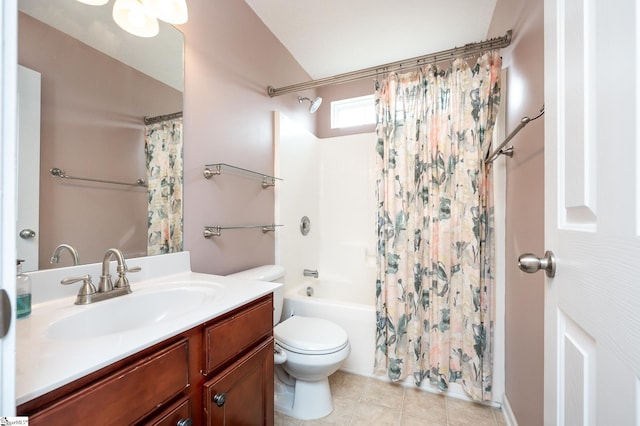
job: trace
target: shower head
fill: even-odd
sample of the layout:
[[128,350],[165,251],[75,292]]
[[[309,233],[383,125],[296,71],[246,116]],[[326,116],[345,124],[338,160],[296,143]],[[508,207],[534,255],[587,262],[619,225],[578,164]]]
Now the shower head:
[[322,102],[322,98],[321,97],[317,97],[313,100],[307,97],[300,97],[299,95],[298,99],[299,103],[303,103],[304,99],[310,102],[309,112],[313,114],[317,111],[320,106]]

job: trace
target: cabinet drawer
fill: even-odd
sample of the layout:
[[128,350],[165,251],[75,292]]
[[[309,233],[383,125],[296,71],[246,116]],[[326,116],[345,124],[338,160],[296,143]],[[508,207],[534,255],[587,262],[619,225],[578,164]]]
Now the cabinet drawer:
[[273,309],[272,296],[267,298],[259,299],[256,303],[234,314],[228,318],[218,323],[205,328],[204,335],[204,344],[205,374],[208,374],[243,352],[265,337],[272,335],[273,321]]
[[131,424],[149,414],[159,406],[182,392],[189,386],[188,357],[188,339],[183,339],[145,358],[140,359],[132,365],[114,373],[110,376],[69,395],[28,418],[30,425],[68,425],[72,424],[117,425]]
[[153,418],[140,423],[140,425],[155,426],[175,426],[181,424],[178,422],[184,421],[191,418],[191,408],[189,399],[182,399],[166,408],[163,412]]

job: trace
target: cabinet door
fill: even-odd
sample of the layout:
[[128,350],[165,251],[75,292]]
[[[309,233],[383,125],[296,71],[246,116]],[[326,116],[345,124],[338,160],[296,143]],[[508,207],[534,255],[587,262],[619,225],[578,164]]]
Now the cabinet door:
[[273,347],[273,338],[270,338],[217,375],[204,385],[204,404],[206,425],[227,426],[257,426],[261,425],[272,426],[274,422]]

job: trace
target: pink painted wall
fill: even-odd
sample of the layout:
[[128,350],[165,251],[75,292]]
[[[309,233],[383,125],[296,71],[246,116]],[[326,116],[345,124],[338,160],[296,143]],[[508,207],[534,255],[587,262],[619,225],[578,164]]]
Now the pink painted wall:
[[[278,110],[311,131],[315,131],[314,116],[308,113],[308,109],[298,103],[297,96],[314,96],[313,90],[270,98],[267,94],[267,86],[280,87],[308,80],[308,76],[290,54],[266,27],[245,2],[236,0],[189,0],[189,22],[180,27],[185,36],[185,71],[184,126],[185,180],[184,235],[185,249],[191,252],[192,270],[200,272],[224,274],[263,264],[273,263],[275,259],[274,233],[263,234],[260,230],[228,230],[220,237],[205,239],[202,234],[204,225],[258,225],[274,223],[274,189],[262,189],[258,180],[225,173],[208,180],[201,176],[205,163],[227,163],[269,174],[274,171],[273,130],[273,111]],[[298,224],[283,224],[290,227]]]
[[[519,426],[543,425],[544,357],[544,278],[543,273],[527,274],[520,271],[516,260],[521,253],[532,252],[542,256],[544,249],[544,116],[523,129],[513,140],[515,151],[513,158],[507,160],[506,223],[506,394]],[[501,35],[509,28],[514,29],[514,38],[511,46],[503,51],[503,64],[508,70],[506,102],[507,108],[506,126],[508,132],[515,128],[523,116],[535,116],[544,102],[543,0],[499,1],[491,28],[490,37]]]
[[[48,262],[54,249],[60,243],[69,243],[78,250],[82,264],[101,261],[106,248],[119,247],[127,257],[146,255],[147,209],[147,188],[64,180],[51,176],[49,170],[54,167],[64,169],[68,175],[129,182],[146,177],[144,150],[144,117],[174,112],[182,109],[182,93],[133,69],[26,15],[19,13],[19,63],[42,74],[39,269],[55,267]],[[61,256],[61,265],[70,265],[70,256],[66,253]]]

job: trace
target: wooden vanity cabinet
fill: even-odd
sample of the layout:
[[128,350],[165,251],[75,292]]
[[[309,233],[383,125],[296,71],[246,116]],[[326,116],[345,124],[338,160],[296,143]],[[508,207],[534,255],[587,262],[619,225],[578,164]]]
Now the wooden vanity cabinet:
[[[270,294],[133,355],[17,407],[17,415],[28,416],[30,425],[127,425],[188,426],[190,420],[192,425],[273,425],[273,341],[272,332],[273,302]],[[215,396],[222,393],[226,394],[224,398]]]
[[273,369],[273,339],[266,341],[226,369],[204,384],[204,400],[205,425],[273,425],[274,390]]

